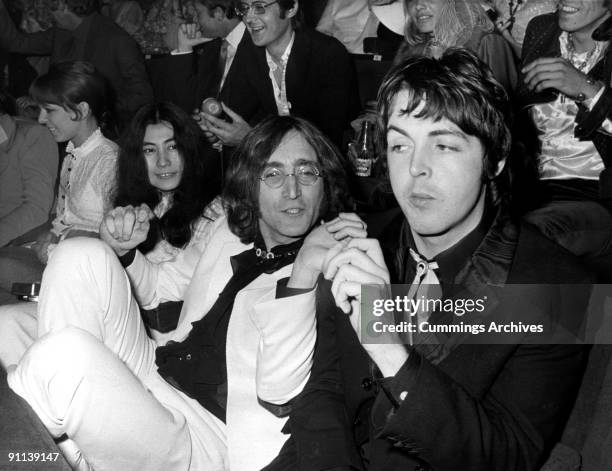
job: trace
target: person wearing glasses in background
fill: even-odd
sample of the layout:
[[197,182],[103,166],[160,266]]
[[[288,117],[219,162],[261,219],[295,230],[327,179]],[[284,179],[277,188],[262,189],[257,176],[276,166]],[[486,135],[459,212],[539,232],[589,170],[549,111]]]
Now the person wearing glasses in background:
[[160,66],[173,73],[164,73],[160,82],[155,84],[158,94],[165,100],[173,102],[189,113],[200,108],[204,99],[217,96],[222,101],[233,87],[234,77],[244,73],[240,57],[252,50],[252,42],[240,17],[236,13],[236,8],[240,3],[236,0],[196,0],[193,5],[198,14],[198,22],[181,24],[177,32],[178,46],[163,61]]
[[235,146],[241,141],[252,125],[268,115],[293,115],[309,120],[337,145],[341,144],[343,134],[359,107],[355,73],[349,54],[338,40],[302,26],[298,0],[279,0],[270,2],[246,0],[239,3],[236,13],[241,16],[255,47],[229,94],[223,97],[225,114],[231,119],[225,120],[206,113],[201,113],[203,125],[226,145]]
[[[337,251],[353,238],[366,236],[365,224],[354,214],[339,212],[351,205],[342,158],[323,135],[306,121],[290,117],[271,117],[252,130],[239,147],[229,167],[224,197],[226,214],[218,218],[200,260],[181,256],[163,264],[152,264],[134,248],[145,239],[149,228],[148,211],[138,208],[108,214],[101,228],[101,239],[72,239],[58,247],[44,275],[39,314],[40,336],[15,366],[7,365],[9,386],[27,401],[54,437],[66,437],[59,445],[75,469],[141,469],[149,471],[225,470],[258,471],[274,460],[271,470],[308,470],[329,469],[318,462],[321,447],[349,448],[328,435],[329,410],[319,406],[302,424],[291,421],[291,432],[316,429],[306,443],[283,434],[287,418],[317,401],[343,405],[339,378],[335,388],[328,381],[321,390],[303,389],[311,374],[317,333],[313,289],[321,268],[318,256],[334,246]],[[184,301],[178,327],[165,345],[147,337],[132,290],[139,295]],[[132,279],[132,289],[123,265]]]

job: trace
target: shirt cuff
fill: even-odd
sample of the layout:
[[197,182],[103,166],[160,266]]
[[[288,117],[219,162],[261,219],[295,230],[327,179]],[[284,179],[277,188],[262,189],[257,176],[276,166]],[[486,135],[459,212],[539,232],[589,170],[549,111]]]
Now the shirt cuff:
[[135,249],[132,249],[122,256],[119,257],[119,260],[122,266],[122,267],[126,268],[130,266],[133,262],[135,257],[136,251]]
[[170,51],[170,55],[180,55],[191,54],[193,53],[193,49],[192,51],[179,51],[178,49],[174,49]]
[[286,277],[279,280],[277,282],[275,299],[279,299],[289,297],[306,293],[313,290],[315,288],[292,288],[287,286],[290,277]]
[[592,110],[605,91],[605,85],[599,89],[599,90],[593,98],[588,99],[583,102],[583,105],[588,108],[589,111],[593,111]]

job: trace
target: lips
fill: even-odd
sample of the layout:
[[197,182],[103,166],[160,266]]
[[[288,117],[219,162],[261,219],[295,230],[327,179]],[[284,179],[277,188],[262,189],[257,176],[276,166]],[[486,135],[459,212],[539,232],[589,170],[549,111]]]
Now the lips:
[[435,198],[427,193],[414,192],[409,194],[408,199],[410,203],[413,207],[420,208],[425,208],[431,205],[435,200]]
[[289,208],[282,210],[282,212],[291,216],[294,216],[302,214],[304,212],[304,208]]
[[579,10],[578,8],[570,6],[571,5],[560,4],[559,7],[559,11],[563,13],[570,14],[572,14],[578,12]]
[[175,177],[177,174],[177,172],[167,172],[165,173],[158,173],[157,172],[156,177],[162,179],[167,179]]

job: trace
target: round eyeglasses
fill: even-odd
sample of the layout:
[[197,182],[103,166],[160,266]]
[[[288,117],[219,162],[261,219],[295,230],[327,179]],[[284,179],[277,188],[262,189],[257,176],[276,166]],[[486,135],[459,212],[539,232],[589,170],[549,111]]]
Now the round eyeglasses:
[[294,176],[301,185],[310,186],[314,185],[317,181],[319,177],[322,177],[321,173],[318,168],[312,165],[301,165],[295,169],[292,173],[286,173],[282,170],[276,167],[272,167],[265,169],[262,175],[259,179],[265,183],[269,187],[274,189],[279,188],[284,184],[286,177]]
[[245,3],[241,3],[235,8],[235,12],[237,16],[246,16],[251,8],[255,15],[264,15],[266,12],[266,8],[274,4],[278,3],[278,0],[266,3],[259,1],[254,2],[251,4]]

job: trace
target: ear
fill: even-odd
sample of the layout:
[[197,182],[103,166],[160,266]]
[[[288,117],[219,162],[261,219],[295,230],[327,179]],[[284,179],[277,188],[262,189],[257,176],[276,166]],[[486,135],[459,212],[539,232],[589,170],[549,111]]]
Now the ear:
[[79,120],[84,120],[91,116],[91,110],[89,104],[86,102],[82,102],[78,103],[77,108],[79,110],[80,116]]
[[299,2],[298,0],[294,0],[294,2],[293,6],[289,9],[287,9],[285,13],[287,15],[284,17],[288,18],[292,18],[296,16],[298,12],[299,8]]

